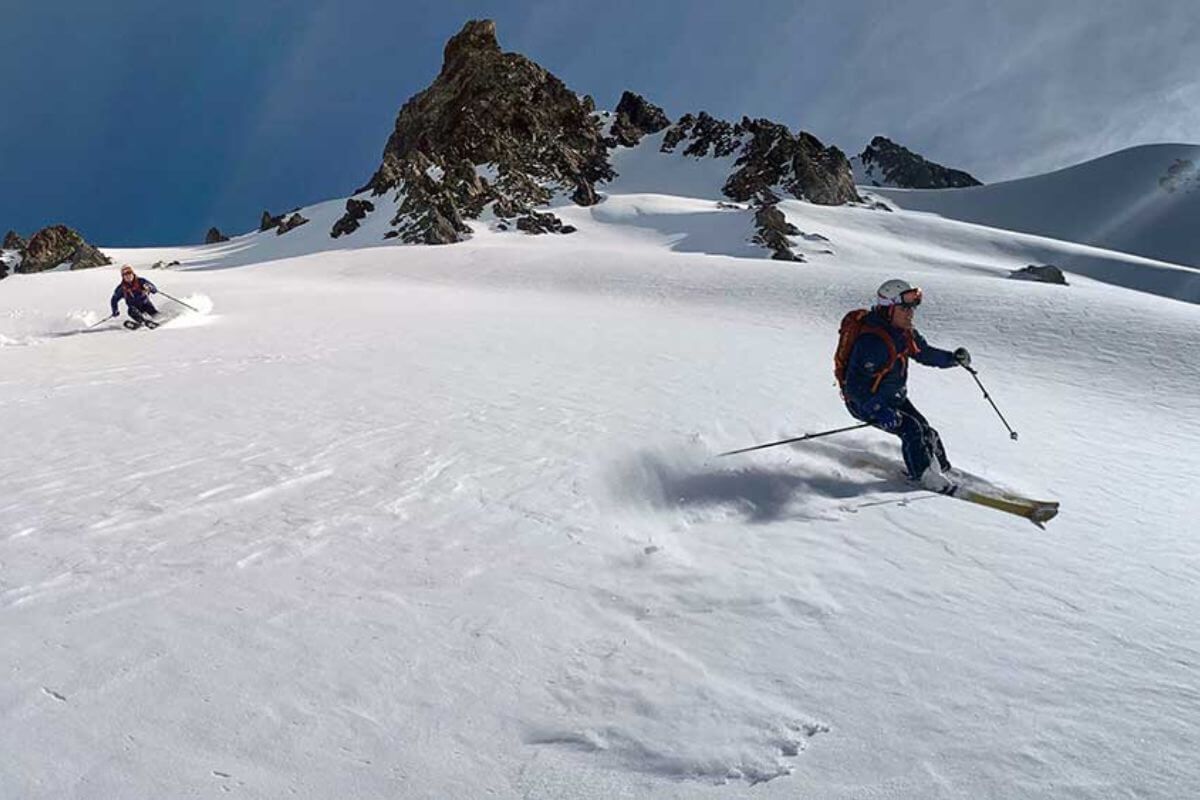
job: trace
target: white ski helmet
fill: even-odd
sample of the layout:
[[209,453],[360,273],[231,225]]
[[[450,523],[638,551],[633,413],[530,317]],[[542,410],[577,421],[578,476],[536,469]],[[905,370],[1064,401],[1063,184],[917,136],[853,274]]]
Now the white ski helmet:
[[875,305],[879,307],[888,307],[895,306],[914,307],[920,304],[922,297],[921,290],[900,279],[890,279],[881,284],[877,291]]

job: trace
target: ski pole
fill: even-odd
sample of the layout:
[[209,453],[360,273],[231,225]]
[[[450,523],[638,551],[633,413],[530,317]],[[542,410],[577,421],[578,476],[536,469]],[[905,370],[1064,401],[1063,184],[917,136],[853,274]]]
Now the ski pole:
[[721,457],[748,452],[791,443],[795,443],[871,426],[871,423],[863,423],[857,425],[791,438],[720,453],[717,457]]
[[101,324],[110,320],[117,315],[110,315],[102,318],[98,321],[87,326],[86,326],[85,330],[94,328]]
[[970,373],[981,390],[983,394],[995,411],[1010,434],[1010,438],[1014,441],[1018,441],[1018,433],[1011,428],[983,385],[978,377],[976,370],[967,365],[963,365],[966,370]]
[[161,290],[159,290],[158,294],[161,294],[169,299],[194,311],[198,313],[202,313],[197,309],[189,304]]

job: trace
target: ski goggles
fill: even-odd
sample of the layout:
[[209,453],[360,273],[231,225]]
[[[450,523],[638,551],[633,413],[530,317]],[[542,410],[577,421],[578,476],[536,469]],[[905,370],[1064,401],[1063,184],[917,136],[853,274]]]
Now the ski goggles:
[[905,308],[915,308],[921,304],[922,300],[922,293],[919,288],[915,287],[900,294],[899,301],[895,304]]

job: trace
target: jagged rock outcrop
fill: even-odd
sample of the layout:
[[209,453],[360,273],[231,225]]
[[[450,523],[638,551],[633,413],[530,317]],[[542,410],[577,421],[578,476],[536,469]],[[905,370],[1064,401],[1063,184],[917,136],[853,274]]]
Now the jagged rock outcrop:
[[560,219],[553,214],[530,210],[527,214],[516,218],[516,229],[532,234],[553,233],[572,233],[577,229],[573,226],[564,225]]
[[70,257],[70,270],[88,269],[111,264],[112,260],[97,248],[85,242],[83,242]]
[[756,232],[751,241],[772,250],[772,260],[804,261],[804,257],[792,251],[792,244],[788,237],[801,235],[801,231],[796,227],[787,221],[783,213],[777,206],[779,198],[770,194],[764,194],[755,214]]
[[278,227],[283,223],[285,215],[271,215],[268,211],[264,210],[261,217],[259,231],[264,232]]
[[331,231],[332,238],[337,238],[342,235],[347,235],[355,231],[367,214],[375,210],[374,204],[369,201],[351,198],[346,201],[346,212],[340,219],[336,221]]
[[14,231],[9,230],[0,244],[0,280],[8,275],[10,268],[18,265],[22,259],[26,244],[23,238]]
[[856,180],[864,185],[919,189],[964,188],[983,184],[965,171],[952,169],[930,161],[900,145],[882,136],[876,136],[861,154],[852,159]]
[[1200,165],[1191,159],[1176,158],[1158,181],[1160,187],[1168,193],[1174,193],[1180,191],[1188,193],[1200,190]]
[[112,260],[95,247],[87,243],[79,233],[64,225],[54,225],[43,229],[32,236],[22,251],[21,263],[14,270],[23,273],[33,273],[55,268],[67,262],[71,270],[91,268],[111,264]]
[[1011,272],[1009,277],[1014,279],[1027,280],[1064,285],[1068,285],[1062,270],[1054,265],[1029,265],[1021,269]]
[[643,136],[656,133],[670,126],[670,120],[661,108],[647,101],[641,95],[625,90],[614,112],[615,119],[610,127],[610,132],[613,142],[610,146],[621,146],[632,147],[637,145]]
[[205,238],[205,244],[214,244],[229,241],[229,237],[224,235],[215,227],[211,227],[208,231]]
[[666,131],[661,149],[669,154],[682,146],[682,155],[700,158],[736,156],[733,171],[723,186],[723,193],[734,201],[745,202],[764,193],[784,192],[796,198],[823,205],[835,205],[859,201],[849,163],[844,154],[836,147],[826,147],[816,137],[802,131],[794,135],[786,126],[763,119],[752,120],[745,117],[735,125],[702,112],[697,115],[687,114]]
[[497,203],[497,216],[530,216],[534,206],[546,204],[556,192],[569,193],[573,201],[584,206],[596,202],[595,183],[614,178],[606,144],[590,98],[580,98],[551,73],[520,54],[502,52],[496,39],[495,24],[489,20],[471,20],[446,44],[442,69],[433,83],[402,106],[379,167],[365,188],[379,196],[394,191],[400,203],[391,224],[404,242],[437,244],[459,241],[470,233],[464,220],[478,217],[488,204]]
[[276,230],[277,235],[281,235],[287,233],[296,228],[310,221],[298,213],[294,213],[284,221],[280,222]]

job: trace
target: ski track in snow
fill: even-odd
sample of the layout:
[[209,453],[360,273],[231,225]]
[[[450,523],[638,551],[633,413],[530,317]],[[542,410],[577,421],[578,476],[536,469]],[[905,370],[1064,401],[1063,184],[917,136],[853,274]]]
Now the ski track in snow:
[[[826,236],[832,252],[795,266],[702,252],[749,219],[712,201],[637,194],[650,180],[591,209],[564,209],[578,235],[535,239],[480,230],[471,242],[447,248],[332,246],[327,233],[341,201],[304,210],[313,222],[283,237],[248,235],[221,246],[115,252],[136,265],[177,257],[197,268],[153,275],[163,290],[216,302],[154,330],[59,336],[107,301],[112,270],[8,278],[0,288],[0,404],[6,432],[0,473],[0,616],[8,645],[0,655],[0,796],[181,796],[220,787],[249,796],[705,797],[753,789],[760,797],[1173,797],[1197,782],[1200,718],[1196,500],[1179,478],[1200,473],[1200,364],[1193,343],[1200,308],[1084,280],[1067,289],[1001,279],[1049,241],[912,214],[781,205],[801,229]],[[987,387],[1022,436],[1013,445],[967,375],[913,368],[912,396],[945,437],[952,460],[976,476],[1064,503],[1048,532],[990,510],[906,490],[894,440],[872,430],[720,460],[715,452],[846,423],[828,364],[838,318],[894,272],[926,287],[919,322],[933,344],[970,346]]]

